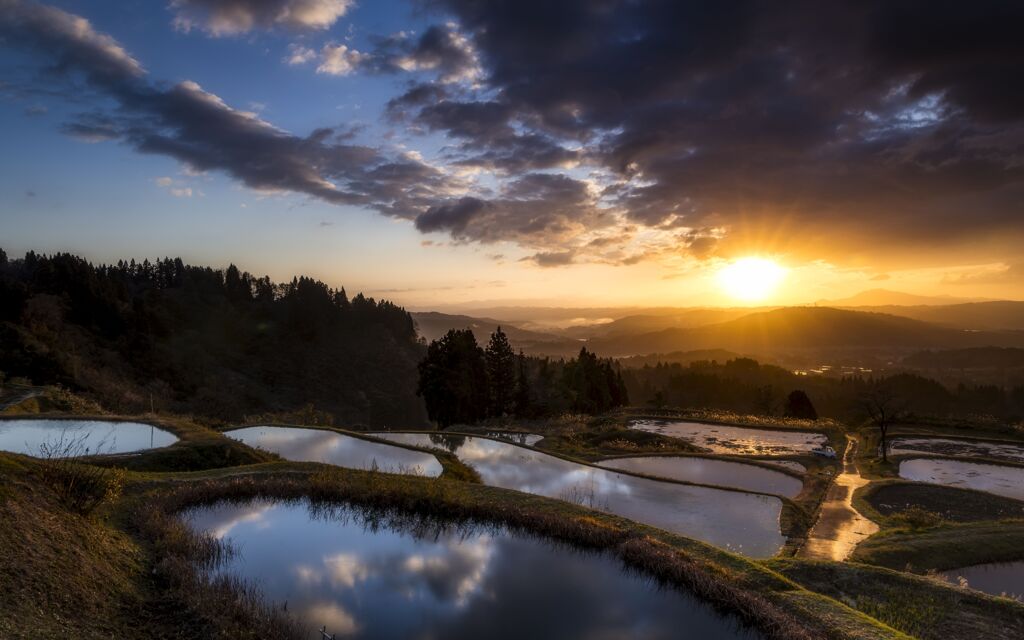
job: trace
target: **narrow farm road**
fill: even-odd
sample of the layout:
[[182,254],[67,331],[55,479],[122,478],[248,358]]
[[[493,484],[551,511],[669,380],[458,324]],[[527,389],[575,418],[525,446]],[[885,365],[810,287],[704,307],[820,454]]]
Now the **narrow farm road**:
[[820,510],[818,519],[810,531],[807,541],[796,555],[801,558],[842,561],[848,558],[858,543],[879,530],[879,526],[856,511],[852,504],[853,491],[871,482],[861,476],[854,460],[858,442],[854,437],[847,435],[847,446],[843,458],[843,468],[828,490]]

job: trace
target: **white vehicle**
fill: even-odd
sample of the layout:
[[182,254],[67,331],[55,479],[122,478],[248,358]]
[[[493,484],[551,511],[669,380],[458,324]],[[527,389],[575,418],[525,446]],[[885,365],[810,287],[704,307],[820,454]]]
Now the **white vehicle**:
[[835,451],[832,447],[825,445],[818,447],[811,450],[813,454],[832,459],[836,459],[837,455]]

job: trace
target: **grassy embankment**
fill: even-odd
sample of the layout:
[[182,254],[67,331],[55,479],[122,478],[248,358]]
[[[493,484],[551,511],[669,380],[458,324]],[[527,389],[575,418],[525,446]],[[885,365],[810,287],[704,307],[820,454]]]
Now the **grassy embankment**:
[[[898,480],[899,455],[884,463],[875,456],[879,438],[876,430],[861,430],[858,465],[873,482],[854,493],[854,508],[880,525],[880,532],[860,544],[847,564],[787,559],[771,559],[767,564],[808,588],[836,598],[911,635],[925,639],[945,640],[951,638],[1016,638],[1024,635],[1024,608],[1018,603],[950,585],[938,578],[910,574],[890,569],[937,570],[1021,556],[1024,545],[1024,521],[992,521],[1021,514],[1024,503],[976,491]],[[915,434],[949,436],[951,427],[943,427],[932,433],[919,426],[914,429]]]
[[38,480],[39,462],[18,456],[0,455],[0,479],[5,523],[0,578],[5,595],[0,612],[5,637],[26,638],[75,629],[76,637],[97,638],[147,634],[157,637],[292,637],[288,620],[244,586],[230,581],[208,582],[201,571],[220,551],[186,529],[173,514],[185,506],[224,498],[246,499],[258,496],[351,503],[453,521],[489,522],[617,554],[626,564],[696,594],[777,638],[893,638],[899,635],[836,602],[807,591],[752,562],[701,543],[567,503],[465,482],[336,469],[310,463],[266,463],[237,468],[181,473],[129,473],[125,497],[88,517],[67,510]]
[[[97,608],[76,626],[85,638],[124,635],[141,627],[162,637],[266,637],[266,628],[256,622],[271,623],[277,619],[252,591],[234,583],[206,584],[197,570],[216,551],[196,540],[170,513],[193,500],[260,495],[344,500],[453,519],[467,518],[499,523],[616,553],[632,566],[650,571],[669,583],[691,589],[782,637],[850,638],[901,637],[892,631],[830,599],[804,589],[755,563],[688,539],[555,500],[461,482],[332,469],[315,464],[273,462],[247,466],[182,473],[128,473],[128,496],[98,520],[66,515],[63,530],[71,532],[69,540],[56,539],[47,552],[27,558],[20,552],[4,554],[9,566],[0,575],[12,595],[2,617],[12,630],[41,628],[31,612],[53,610],[45,624],[82,615],[73,604],[85,587],[71,584],[64,602],[50,596],[64,587],[56,567],[65,548],[101,535],[115,544],[78,544],[78,554],[119,553],[132,561],[119,563],[98,557],[83,557],[77,562],[115,568],[116,573],[103,583],[118,593],[92,601]],[[9,456],[0,466],[18,487],[2,495],[15,497],[4,505],[41,501],[36,510],[56,510],[55,506],[20,486],[31,482],[32,460]],[[989,631],[1013,627],[983,598],[965,633],[946,637],[1002,637]],[[4,548],[20,550],[23,542],[42,535],[46,527],[33,527],[33,519],[17,516]],[[880,569],[871,569],[857,581],[864,593],[878,593]],[[38,584],[27,592],[13,575],[37,576]],[[887,615],[857,599],[847,602],[885,619]],[[829,593],[829,585],[816,585],[802,572],[799,580],[814,589]],[[912,627],[889,614],[889,621],[905,630]],[[809,564],[788,561],[786,572],[798,577],[791,567]],[[288,621],[276,621],[279,638]],[[140,467],[154,468],[157,464],[140,459]],[[159,453],[155,451],[137,456],[144,459]]]
[[[872,453],[878,448],[879,436],[875,430],[865,430],[860,433],[864,443],[859,460],[862,470],[873,482],[854,493],[854,506],[882,527],[879,532],[858,546],[851,560],[902,570],[909,569],[916,572],[943,570],[992,562],[1024,559],[1024,503],[979,491],[904,481],[897,476],[901,459],[943,457],[924,454],[891,455],[886,463]],[[999,433],[1002,441],[1024,445],[1024,439],[1012,437],[1016,430],[940,425],[930,430],[924,425],[900,426],[890,437],[909,435],[965,438],[966,431],[990,441]],[[1014,467],[1023,466],[1002,460],[974,457],[958,457],[959,460]]]
[[1010,599],[993,597],[951,585],[937,578],[914,575],[888,569],[849,562],[842,563],[791,559],[772,559],[764,564],[807,588],[845,603],[909,635],[925,640],[972,640],[978,638],[997,640],[1013,640],[1024,636],[1024,606]]

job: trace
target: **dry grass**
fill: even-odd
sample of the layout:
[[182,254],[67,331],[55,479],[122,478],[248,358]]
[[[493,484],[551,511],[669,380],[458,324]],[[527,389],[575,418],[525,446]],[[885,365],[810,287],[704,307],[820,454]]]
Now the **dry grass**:
[[136,583],[142,574],[143,557],[137,546],[125,535],[94,517],[87,518],[65,508],[57,496],[40,483],[38,478],[7,458],[0,468],[0,601],[0,637],[8,639],[55,637],[95,638],[140,637],[145,625],[136,617],[144,603]]
[[996,640],[1012,640],[1024,636],[1024,607],[1010,600],[994,598],[955,587],[934,579],[863,565],[786,559],[769,561],[769,565],[806,587],[837,599],[912,636],[926,640],[989,638]]

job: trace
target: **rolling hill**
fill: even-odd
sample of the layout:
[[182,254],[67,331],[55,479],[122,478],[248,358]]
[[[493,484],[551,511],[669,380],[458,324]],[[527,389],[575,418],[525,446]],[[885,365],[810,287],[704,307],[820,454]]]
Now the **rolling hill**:
[[478,343],[485,345],[496,328],[500,326],[507,336],[514,349],[521,349],[530,354],[542,353],[548,355],[571,355],[580,349],[580,342],[557,335],[523,329],[507,322],[490,318],[482,318],[464,315],[447,314],[436,312],[413,312],[412,316],[420,336],[429,341],[436,340],[452,329],[471,328]]
[[765,353],[796,349],[881,349],[901,351],[908,349],[939,348],[962,348],[976,346],[1024,346],[1024,331],[981,332],[959,330],[894,315],[819,307],[789,307],[766,312],[754,313],[731,321],[695,328],[665,330],[635,335],[598,338],[587,342],[597,353],[616,357],[687,350],[718,348]]
[[859,307],[855,310],[890,314],[954,328],[987,331],[1024,330],[1024,301],[990,301],[944,305],[891,306]]

